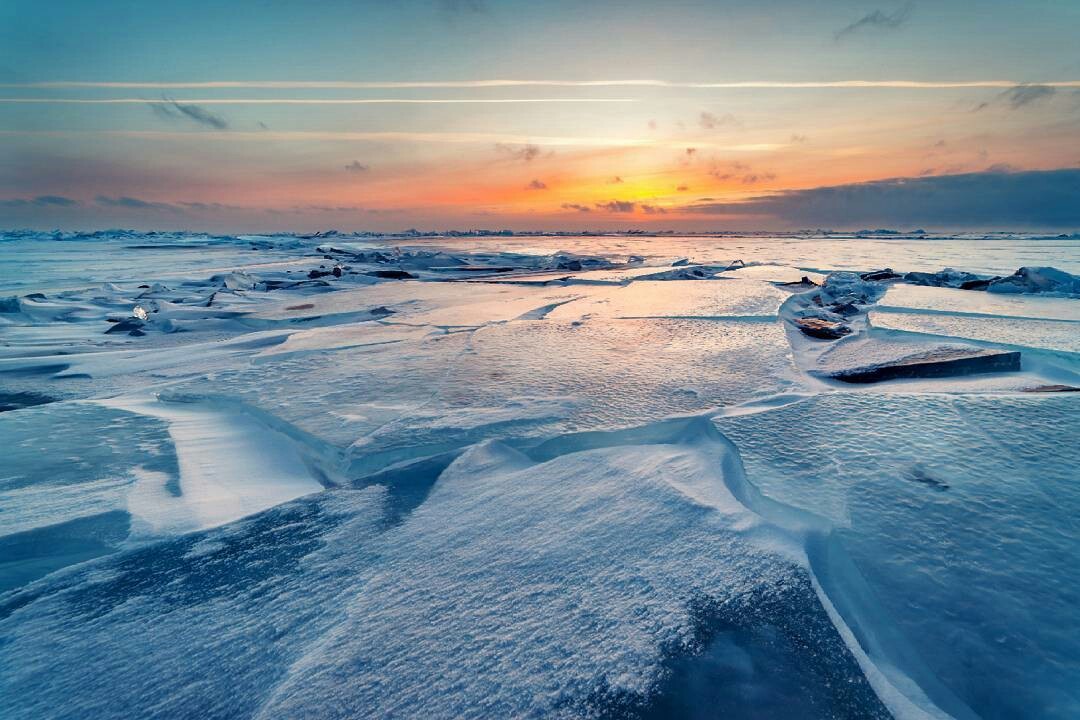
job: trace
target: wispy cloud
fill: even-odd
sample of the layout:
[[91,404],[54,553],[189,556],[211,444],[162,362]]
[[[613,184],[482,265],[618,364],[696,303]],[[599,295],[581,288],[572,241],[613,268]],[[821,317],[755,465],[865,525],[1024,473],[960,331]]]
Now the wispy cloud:
[[526,187],[526,189],[531,190],[547,190],[548,188],[547,184],[538,179],[533,179]]
[[41,195],[31,198],[15,198],[0,200],[0,207],[16,208],[23,207],[45,207],[60,208],[75,207],[81,205],[78,201],[67,197],[52,195]]
[[224,130],[228,128],[228,122],[222,117],[197,104],[180,102],[170,98],[164,98],[161,102],[150,102],[151,109],[159,116],[169,120],[186,119],[201,125],[218,130]]
[[995,103],[1006,106],[1012,110],[1017,110],[1029,105],[1045,101],[1057,94],[1057,89],[1053,86],[1038,84],[1023,84],[1006,90],[998,95],[993,101],[981,103],[974,108],[976,112],[985,109]]
[[600,210],[615,213],[633,213],[638,204],[632,201],[612,200],[605,203],[596,203],[595,207]]
[[528,163],[540,156],[542,152],[541,148],[535,144],[529,143],[521,144],[517,145],[504,142],[496,142],[495,147],[496,151],[502,153],[506,154],[514,158]]
[[[652,147],[685,150],[684,143],[654,138],[618,137],[523,136],[492,133],[438,133],[381,131],[373,132],[331,131],[283,131],[177,132],[142,130],[93,130],[81,131],[21,130],[0,130],[0,137],[13,137],[17,136],[67,138],[99,136],[160,141],[184,141],[188,140],[240,142],[244,141],[301,142],[422,142],[456,144],[493,144],[497,146],[533,145],[543,147]],[[784,148],[786,144],[768,143],[719,144],[712,143],[697,143],[700,147],[729,152],[766,152]]]
[[570,210],[578,212],[587,213],[592,212],[592,208],[588,206],[580,204],[572,203],[562,203],[561,208],[565,210]]
[[356,160],[355,160],[343,167],[347,172],[354,173],[364,173],[370,170],[370,165],[363,164]]
[[729,113],[718,115],[707,112],[701,112],[698,119],[698,123],[701,128],[709,130],[724,126],[736,126],[740,124],[739,120],[733,115]]
[[882,29],[886,30],[898,28],[908,20],[913,10],[913,3],[909,2],[890,14],[879,9],[871,12],[863,16],[844,27],[834,33],[834,39],[838,41],[857,32],[868,29]]
[[755,170],[745,163],[738,161],[724,164],[714,164],[709,173],[719,181],[737,180],[743,184],[749,185],[776,180],[776,174],[770,171]]
[[0,104],[61,104],[84,105],[120,105],[129,104],[150,105],[158,113],[171,118],[177,117],[175,112],[185,113],[192,108],[205,112],[201,106],[210,105],[371,105],[394,104],[527,104],[550,103],[633,103],[639,100],[632,98],[416,98],[202,98],[187,100],[182,104],[173,99],[159,100],[148,100],[139,98],[0,98]]
[[168,203],[143,200],[138,198],[127,196],[110,197],[108,196],[100,195],[95,198],[95,202],[100,206],[104,207],[140,210],[164,210],[176,212],[183,212],[182,207]]

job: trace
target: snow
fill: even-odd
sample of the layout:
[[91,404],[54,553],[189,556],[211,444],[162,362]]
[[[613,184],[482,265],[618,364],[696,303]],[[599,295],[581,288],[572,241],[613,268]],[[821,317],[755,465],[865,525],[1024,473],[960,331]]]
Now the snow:
[[203,529],[223,524],[322,489],[305,465],[300,454],[288,439],[241,411],[215,408],[196,402],[169,402],[148,398],[122,398],[103,401],[106,406],[165,420],[178,460],[180,479],[176,493],[168,493],[161,474],[142,471],[129,500],[129,510],[140,534],[154,535]]
[[[1080,271],[1080,241],[1007,235],[971,238],[733,237],[514,237],[218,236],[113,232],[92,235],[4,234],[0,245],[0,556],[0,717],[692,717],[708,711],[727,717],[1070,718],[1080,712],[1080,649],[1071,633],[1079,605],[1071,565],[1077,554],[1077,392],[1027,393],[1041,386],[1079,387],[1077,298],[1062,290],[1063,275]],[[845,385],[829,374],[943,351],[1021,354],[1019,371]],[[1019,275],[1034,293],[1009,294],[908,284],[906,272],[940,273],[941,279]],[[851,329],[838,341],[806,337],[791,321],[819,317]],[[859,274],[886,266],[901,277],[868,281]],[[415,279],[376,277],[381,270],[404,270]]]

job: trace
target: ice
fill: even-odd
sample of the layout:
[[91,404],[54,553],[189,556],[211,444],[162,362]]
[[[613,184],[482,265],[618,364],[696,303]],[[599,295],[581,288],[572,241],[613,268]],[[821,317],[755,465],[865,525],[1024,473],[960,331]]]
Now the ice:
[[1026,347],[1080,353],[1080,320],[1063,321],[1002,317],[983,317],[947,314],[925,314],[888,311],[870,313],[870,320],[875,327],[956,338],[969,339],[1018,347]]
[[[104,402],[107,406],[166,421],[179,464],[180,481],[169,494],[165,484],[154,477],[141,477],[128,505],[136,525],[135,532],[151,536],[197,530],[223,524],[324,488],[306,466],[300,453],[284,435],[262,425],[254,418],[240,410],[195,402],[164,402],[151,398],[116,398]],[[145,487],[152,484],[158,486],[156,491]]]
[[824,515],[839,527],[838,536],[885,614],[881,622],[895,625],[929,672],[943,684],[946,694],[935,697],[932,686],[923,686],[947,711],[951,694],[979,717],[1074,717],[1080,710],[1077,635],[1060,630],[1071,625],[1078,596],[1072,565],[1080,546],[1075,519],[1080,507],[1074,472],[1080,459],[1074,439],[1080,430],[1075,397],[1030,396],[1026,397],[831,394],[782,407],[776,411],[723,419],[718,425],[740,449],[749,476],[768,497]]
[[[322,493],[231,526],[137,550],[12,596],[3,608],[2,699],[6,717],[33,717],[63,701],[68,713],[139,716],[148,712],[269,717],[423,714],[428,717],[529,716],[603,716],[631,710],[662,715],[665,704],[682,702],[678,684],[705,679],[731,704],[741,689],[763,694],[775,686],[791,698],[799,694],[794,679],[814,688],[804,699],[808,716],[887,716],[817,602],[791,535],[764,522],[732,495],[745,492],[734,450],[702,419],[644,427],[636,432],[564,437],[538,446],[527,455],[499,443],[478,444],[442,473],[424,502],[399,524],[386,525],[387,493],[380,487]],[[716,660],[726,652],[742,656],[734,677]],[[692,660],[707,646],[709,664]],[[783,693],[763,702],[784,704]]]
[[1080,277],[1054,267],[1022,267],[1012,275],[1002,278],[992,280],[987,288],[987,292],[1007,294],[1016,293],[1037,293],[1080,294]]
[[[88,235],[4,233],[0,255],[0,717],[676,717],[1065,718],[1080,713],[1074,625],[1079,600],[1069,563],[1079,554],[1075,394],[1026,391],[1080,386],[1077,299],[1062,291],[1004,294],[909,284],[906,273],[955,268],[942,282],[1027,269],[1024,288],[1048,286],[1080,268],[1077,240],[1023,236],[856,238],[850,235],[430,237],[321,234],[236,237],[118,231]],[[943,351],[1021,357],[1019,371],[850,385],[828,375]],[[849,329],[840,340],[808,338],[792,323],[814,317]]]
[[945,288],[920,287],[904,284],[893,284],[875,308],[878,312],[900,310],[982,317],[1009,317],[1023,319],[1034,319],[1080,321],[1080,309],[1074,299],[1033,295],[1006,295],[982,293]]
[[778,307],[787,298],[786,294],[763,283],[739,280],[722,280],[695,282],[669,282],[653,280],[638,280],[624,287],[595,289],[583,300],[567,304],[548,315],[552,320],[575,319],[586,317],[608,318],[681,317],[744,317],[771,320],[775,318]]

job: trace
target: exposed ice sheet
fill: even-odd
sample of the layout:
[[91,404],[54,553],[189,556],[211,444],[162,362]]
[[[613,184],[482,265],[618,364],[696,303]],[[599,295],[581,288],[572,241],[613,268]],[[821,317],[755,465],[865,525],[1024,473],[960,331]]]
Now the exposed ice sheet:
[[178,479],[177,463],[164,423],[152,418],[140,418],[125,412],[86,403],[59,403],[0,414],[0,592],[23,584],[62,567],[116,550],[131,535],[128,501],[140,473],[153,473],[160,478],[164,490]]
[[1071,718],[1080,713],[1080,639],[1062,628],[1071,627],[1080,594],[1073,565],[1080,552],[1080,497],[1075,480],[1080,461],[1080,408],[1078,396],[1016,396],[868,395],[829,394],[767,412],[717,420],[720,427],[739,446],[749,476],[767,496],[824,515],[843,528],[838,537],[861,571],[884,614],[879,623],[895,624],[933,676],[980,717]]
[[822,273],[804,270],[791,266],[767,264],[751,264],[744,267],[724,272],[721,276],[728,277],[759,280],[771,282],[799,282],[803,277],[807,277],[814,282],[820,284],[826,276]]
[[[687,700],[686,683],[706,682],[735,716],[753,717],[763,706],[781,712],[796,700],[804,717],[888,717],[820,606],[801,563],[798,542],[748,511],[733,495],[743,482],[732,449],[703,420],[674,422],[626,435],[571,437],[539,447],[535,460],[496,442],[473,447],[438,478],[428,498],[399,524],[387,524],[387,494],[381,487],[323,492],[224,528],[159,543],[35,585],[0,602],[0,712],[13,719],[68,713],[100,716],[185,715],[245,717],[358,717],[362,716],[491,717],[663,716]],[[734,668],[717,660],[732,652],[742,655]]]
[[765,283],[732,279],[724,280],[677,282],[640,280],[621,287],[595,289],[585,298],[562,306],[548,315],[551,320],[573,320],[591,317],[599,318],[686,317],[750,317],[766,319],[774,318],[781,303],[787,298],[786,294]]
[[129,510],[136,524],[133,533],[152,536],[197,530],[226,523],[324,488],[314,478],[297,449],[289,439],[240,410],[194,402],[167,402],[152,398],[116,398],[102,402],[107,406],[165,420],[178,460],[180,477],[173,492],[169,492],[167,482],[144,471],[129,501]]
[[890,287],[877,306],[877,310],[922,310],[964,315],[968,314],[983,317],[1012,317],[1080,322],[1080,305],[1076,299],[1035,295],[1007,295],[947,288],[927,287],[904,284],[896,284]]
[[961,315],[908,313],[891,311],[875,311],[870,313],[870,322],[878,328],[930,334],[956,338],[966,338],[981,341],[1023,347],[1029,347],[1080,353],[1080,320],[1068,321],[1021,319],[1006,317],[974,317]]

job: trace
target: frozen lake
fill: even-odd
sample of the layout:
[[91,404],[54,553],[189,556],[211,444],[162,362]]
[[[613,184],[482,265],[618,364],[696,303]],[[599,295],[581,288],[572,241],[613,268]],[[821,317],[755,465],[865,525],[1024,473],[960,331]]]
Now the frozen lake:
[[1080,238],[1014,235],[968,237],[622,236],[499,237],[221,236],[113,232],[89,236],[11,233],[0,237],[0,717],[365,717],[1074,718],[1080,713],[1080,604],[1080,392]]

